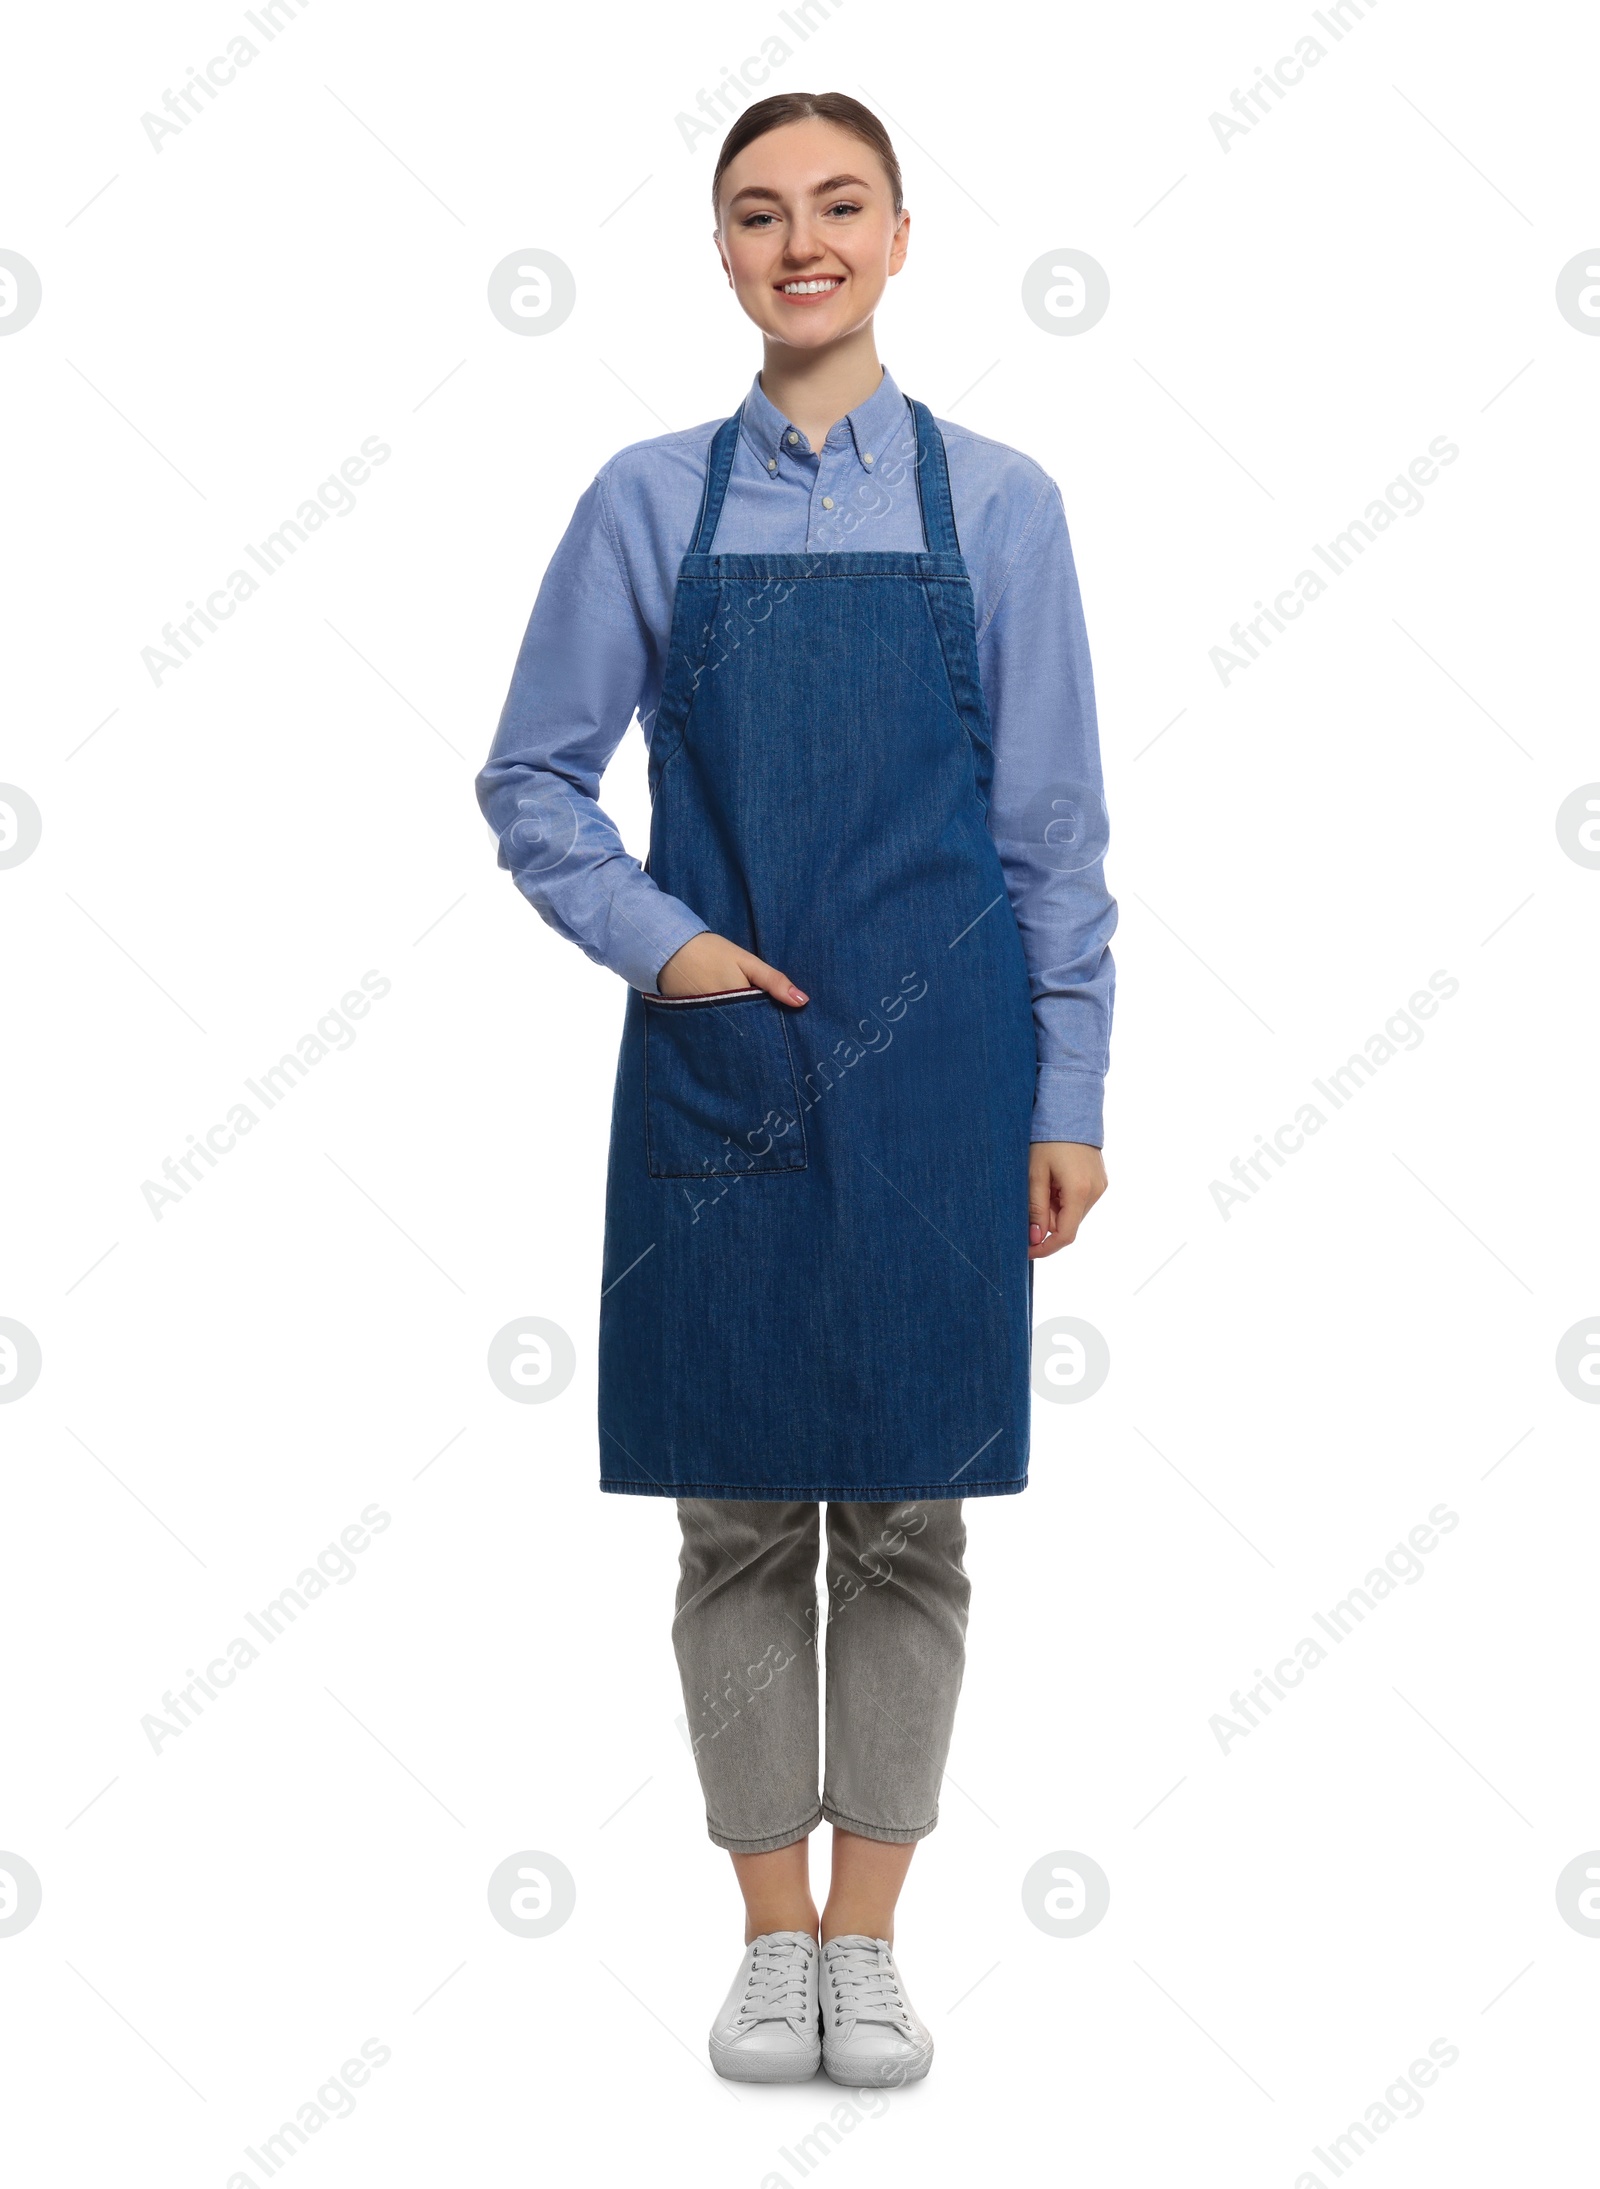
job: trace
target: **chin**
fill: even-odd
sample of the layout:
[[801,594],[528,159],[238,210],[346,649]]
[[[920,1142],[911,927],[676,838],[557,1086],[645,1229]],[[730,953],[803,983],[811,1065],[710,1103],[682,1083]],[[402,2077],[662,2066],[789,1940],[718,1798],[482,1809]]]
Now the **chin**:
[[774,330],[778,337],[794,347],[801,348],[825,347],[850,331],[846,326],[828,326],[808,323],[797,327],[792,326]]
[[815,314],[794,315],[766,330],[775,338],[794,348],[821,348],[836,342],[858,331],[871,317],[870,312],[864,316],[857,309],[847,317],[826,320]]

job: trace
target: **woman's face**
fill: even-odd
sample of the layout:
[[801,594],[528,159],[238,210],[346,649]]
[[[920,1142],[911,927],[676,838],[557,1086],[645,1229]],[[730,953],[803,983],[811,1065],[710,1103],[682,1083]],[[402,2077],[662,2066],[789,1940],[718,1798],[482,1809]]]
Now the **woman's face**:
[[767,132],[732,160],[721,181],[715,242],[743,311],[771,339],[802,349],[819,350],[862,327],[872,317],[890,275],[899,271],[907,249],[910,214],[895,215],[889,180],[872,149],[850,132],[813,116]]

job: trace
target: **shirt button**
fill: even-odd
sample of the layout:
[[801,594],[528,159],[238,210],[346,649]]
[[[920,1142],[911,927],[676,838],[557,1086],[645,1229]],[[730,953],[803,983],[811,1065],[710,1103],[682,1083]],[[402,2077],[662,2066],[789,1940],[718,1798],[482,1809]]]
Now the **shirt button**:
[[863,461],[865,465],[870,466],[874,463],[874,457],[872,453],[868,452],[863,455]]
[[767,469],[771,472],[776,472],[778,467],[776,458],[768,460]]
[[831,510],[835,507],[833,498],[824,496],[822,506],[827,510]]
[[792,446],[798,443],[799,437],[796,431],[790,431],[787,436],[788,441]]

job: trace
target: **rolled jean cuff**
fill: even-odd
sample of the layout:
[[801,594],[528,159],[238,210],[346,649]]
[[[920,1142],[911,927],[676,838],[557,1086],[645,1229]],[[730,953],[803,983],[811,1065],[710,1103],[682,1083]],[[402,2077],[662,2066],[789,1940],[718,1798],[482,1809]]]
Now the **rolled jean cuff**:
[[886,1844],[912,1844],[928,1836],[936,1827],[938,1820],[937,1808],[931,1821],[918,1827],[904,1828],[875,1825],[844,1815],[824,1799],[821,1815],[830,1825],[860,1837]]
[[771,1835],[755,1838],[734,1836],[722,1832],[707,1818],[708,1835],[715,1845],[733,1854],[761,1854],[780,1850],[808,1837],[823,1820],[824,1811],[820,1806],[808,1821],[794,1828]]

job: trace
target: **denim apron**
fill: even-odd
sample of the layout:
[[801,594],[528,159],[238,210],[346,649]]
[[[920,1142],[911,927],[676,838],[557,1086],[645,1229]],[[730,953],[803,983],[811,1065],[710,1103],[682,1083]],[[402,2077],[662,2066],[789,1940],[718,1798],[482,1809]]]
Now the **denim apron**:
[[1037,1058],[1028,971],[986,811],[992,768],[991,728],[979,679],[972,591],[954,525],[943,441],[926,407],[913,402],[925,551],[723,556],[711,552],[741,424],[737,413],[712,439],[697,534],[679,569],[666,674],[650,751],[650,874],[720,933],[787,974],[811,999],[793,1009],[752,988],[689,1000],[629,991],[612,1114],[599,1346],[601,1488],[615,1492],[704,1498],[881,1501],[1019,1492],[1027,1482],[1032,1265],[1028,1259],[1027,1168]]

